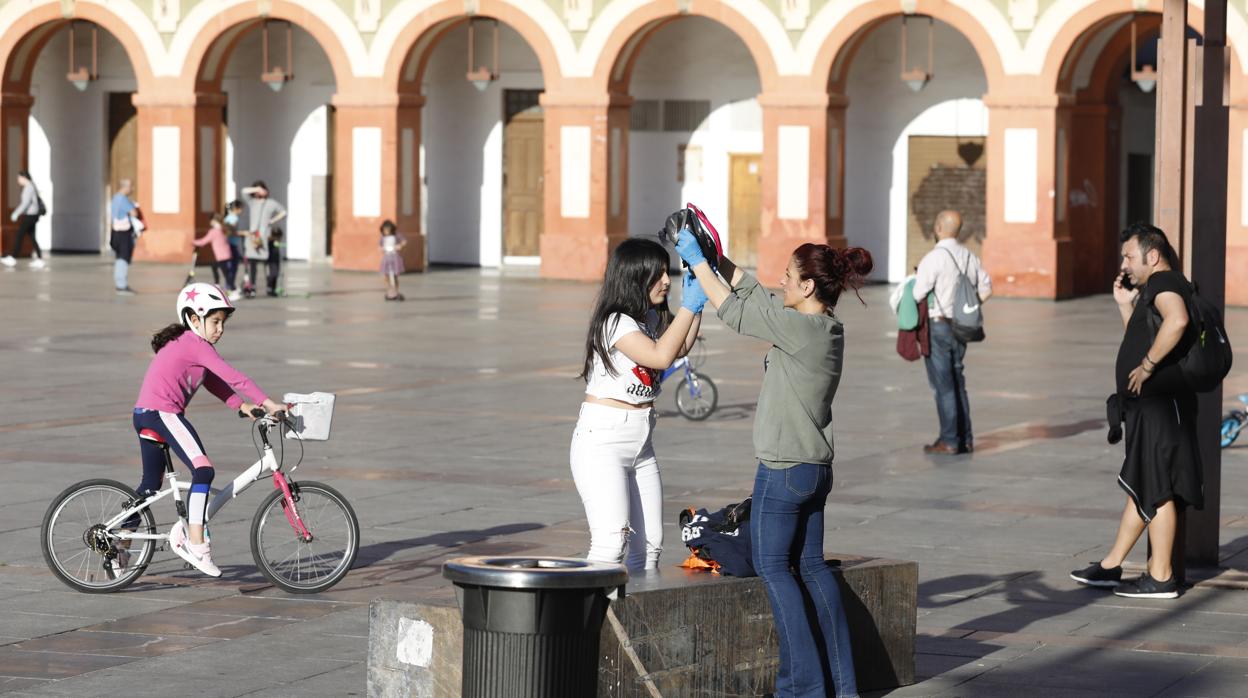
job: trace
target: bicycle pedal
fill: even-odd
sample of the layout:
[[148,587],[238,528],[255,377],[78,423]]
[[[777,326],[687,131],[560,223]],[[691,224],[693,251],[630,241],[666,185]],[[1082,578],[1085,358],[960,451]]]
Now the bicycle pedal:
[[195,569],[193,565],[188,562],[183,562],[183,569],[186,570],[191,570]]

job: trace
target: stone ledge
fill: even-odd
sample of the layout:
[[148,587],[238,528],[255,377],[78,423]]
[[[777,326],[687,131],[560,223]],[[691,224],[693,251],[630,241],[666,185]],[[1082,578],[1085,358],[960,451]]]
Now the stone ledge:
[[[659,572],[630,579],[625,598],[613,602],[601,634],[599,696],[636,696],[674,698],[690,696],[760,696],[771,690],[778,661],[774,628],[766,594],[759,578],[731,578],[667,567]],[[369,697],[409,696],[436,698],[459,696],[461,679],[462,628],[458,609],[448,599],[443,606],[378,600],[371,603],[367,686]],[[917,563],[850,556],[830,556],[841,561],[842,596],[850,622],[859,689],[874,690],[908,685],[914,682],[914,654],[917,611]]]

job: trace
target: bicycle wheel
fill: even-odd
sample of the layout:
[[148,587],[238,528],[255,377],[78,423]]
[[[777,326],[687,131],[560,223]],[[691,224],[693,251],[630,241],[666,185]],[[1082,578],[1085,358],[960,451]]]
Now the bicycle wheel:
[[1225,418],[1222,422],[1220,434],[1220,444],[1221,448],[1226,448],[1233,444],[1237,438],[1242,428],[1241,420],[1235,416]]
[[718,399],[717,388],[711,379],[706,376],[691,371],[686,379],[682,380],[677,387],[676,394],[676,404],[678,412],[683,416],[692,421],[701,421],[707,419],[716,408]]
[[687,356],[692,369],[698,369],[704,364],[707,358],[707,351],[704,340],[699,335]]
[[351,568],[359,548],[359,524],[351,505],[339,492],[320,482],[307,481],[296,484],[291,482],[299,516],[313,538],[305,542],[289,523],[284,510],[286,504],[281,491],[276,489],[267,496],[254,516],[251,528],[251,542],[253,557],[262,574],[276,586],[290,593],[314,593],[327,590],[340,581]]
[[[119,590],[129,585],[142,574],[154,555],[156,540],[133,540],[130,549],[121,548],[112,534],[120,530],[120,525],[107,530],[105,524],[139,498],[134,490],[115,480],[95,479],[80,482],[67,488],[51,503],[43,519],[40,540],[45,561],[55,576],[71,588],[84,593],[105,593]],[[156,534],[155,520],[149,508],[139,511],[140,523],[137,533]],[[128,557],[120,570],[104,568],[109,555]]]

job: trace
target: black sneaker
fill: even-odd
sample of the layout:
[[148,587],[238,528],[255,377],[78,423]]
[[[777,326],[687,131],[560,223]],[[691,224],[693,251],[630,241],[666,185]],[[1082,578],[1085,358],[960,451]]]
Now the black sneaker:
[[1122,574],[1121,566],[1108,569],[1102,567],[1099,562],[1093,562],[1086,568],[1072,571],[1069,575],[1071,579],[1085,585],[1106,588],[1114,588],[1119,586]]
[[1137,579],[1122,583],[1114,591],[1114,595],[1130,598],[1142,598],[1173,599],[1179,596],[1177,582],[1172,573],[1170,580],[1158,582],[1146,572]]

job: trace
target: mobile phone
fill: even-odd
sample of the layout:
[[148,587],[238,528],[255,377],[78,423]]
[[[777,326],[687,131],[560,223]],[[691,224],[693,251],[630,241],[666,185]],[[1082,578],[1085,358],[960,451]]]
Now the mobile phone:
[[1134,290],[1134,285],[1131,280],[1129,276],[1125,271],[1120,274],[1121,280],[1121,284],[1124,289],[1129,290]]

